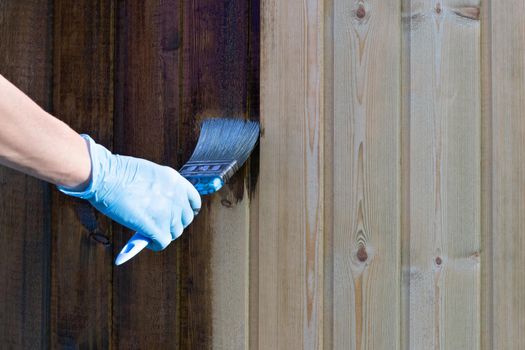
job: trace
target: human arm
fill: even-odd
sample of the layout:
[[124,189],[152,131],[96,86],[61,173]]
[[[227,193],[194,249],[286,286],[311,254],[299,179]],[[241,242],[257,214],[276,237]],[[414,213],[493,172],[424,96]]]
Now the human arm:
[[66,124],[45,111],[20,90],[1,75],[0,77],[0,163],[33,176],[60,186],[64,186],[73,189],[80,189],[86,186],[89,181],[91,168],[89,152],[86,143],[83,138]]
[[155,250],[162,250],[173,240],[177,238],[193,219],[201,204],[200,197],[195,188],[174,169],[156,164],[145,159],[116,155],[86,135],[79,135],[67,125],[43,110],[21,91],[0,75],[0,163],[57,185],[60,190],[66,194],[88,200],[92,205],[107,216],[131,229],[139,232],[151,240],[149,248]]

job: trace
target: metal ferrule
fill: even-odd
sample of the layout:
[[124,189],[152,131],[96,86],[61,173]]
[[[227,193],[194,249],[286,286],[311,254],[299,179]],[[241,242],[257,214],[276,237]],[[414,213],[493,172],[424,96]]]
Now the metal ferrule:
[[180,174],[191,182],[196,188],[201,195],[211,194],[219,190],[224,184],[234,173],[237,169],[237,162],[234,160],[219,160],[217,161],[190,161],[183,166],[180,170]]

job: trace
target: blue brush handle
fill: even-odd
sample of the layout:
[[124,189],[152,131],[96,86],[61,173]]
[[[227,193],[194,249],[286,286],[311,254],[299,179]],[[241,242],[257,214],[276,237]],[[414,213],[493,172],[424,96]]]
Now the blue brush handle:
[[[120,265],[126,262],[132,258],[145,248],[150,243],[150,239],[137,232],[136,232],[122,249],[121,251],[115,260],[115,265]],[[207,195],[218,191],[224,184],[224,182],[221,177],[215,176],[188,176],[186,177],[195,187],[200,195]]]

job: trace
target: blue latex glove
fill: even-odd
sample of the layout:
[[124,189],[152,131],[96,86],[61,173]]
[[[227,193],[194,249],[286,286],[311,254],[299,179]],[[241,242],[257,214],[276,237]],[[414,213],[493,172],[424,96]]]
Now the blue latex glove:
[[157,251],[166,248],[171,241],[179,237],[182,233],[184,228],[190,224],[201,206],[201,197],[193,185],[172,168],[154,163],[143,159],[113,154],[86,135],[81,135],[88,143],[92,162],[91,181],[87,188],[82,191],[71,191],[62,187],[58,187],[60,191],[66,194],[88,200],[98,210],[115,221],[150,238],[151,242],[147,248]]

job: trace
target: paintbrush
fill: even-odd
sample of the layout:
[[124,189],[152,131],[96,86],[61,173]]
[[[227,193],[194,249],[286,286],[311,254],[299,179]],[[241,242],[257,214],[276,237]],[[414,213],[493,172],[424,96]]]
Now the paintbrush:
[[[237,119],[215,118],[206,120],[202,123],[199,138],[195,149],[189,160],[180,170],[180,174],[192,183],[201,195],[211,194],[219,190],[245,162],[253,150],[259,137],[259,122]],[[115,261],[115,265],[120,265],[132,258],[150,243],[150,239],[136,232],[123,248]]]

